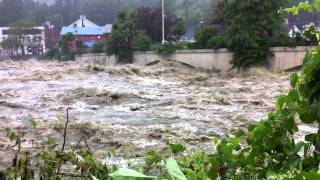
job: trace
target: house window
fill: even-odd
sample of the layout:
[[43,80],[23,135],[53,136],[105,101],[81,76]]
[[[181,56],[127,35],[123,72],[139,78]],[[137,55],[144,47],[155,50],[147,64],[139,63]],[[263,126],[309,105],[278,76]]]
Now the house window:
[[95,37],[91,37],[91,41],[95,41]]

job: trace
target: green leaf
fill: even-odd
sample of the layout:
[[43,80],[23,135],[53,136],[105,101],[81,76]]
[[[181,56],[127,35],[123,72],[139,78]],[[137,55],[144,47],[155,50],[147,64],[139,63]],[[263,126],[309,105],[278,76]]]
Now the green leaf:
[[50,146],[55,144],[56,141],[54,137],[48,136],[47,142],[49,146],[50,144]]
[[296,154],[300,152],[302,148],[307,144],[303,142],[300,142],[296,144],[294,152]]
[[91,176],[92,180],[99,180],[99,179],[92,175]]
[[13,141],[16,139],[16,134],[12,132],[11,132],[9,136],[9,138],[12,142]]
[[318,12],[319,10],[320,12],[320,0],[313,0],[314,6]]
[[169,173],[171,177],[175,180],[187,180],[187,179],[183,173],[182,172],[177,163],[175,159],[171,158],[168,158],[166,161],[166,166]]
[[238,130],[235,135],[238,139],[239,138],[245,135],[245,132],[242,130]]
[[293,73],[291,76],[290,81],[291,87],[294,88],[295,88],[298,81],[298,77],[297,73]]
[[109,175],[115,180],[131,180],[148,179],[153,179],[157,177],[152,176],[147,176],[134,170],[129,169],[125,168],[122,168],[117,171]]
[[272,171],[268,171],[266,175],[268,177],[266,178],[270,180],[273,179],[277,179],[278,177],[276,173]]
[[216,146],[219,142],[219,141],[218,137],[214,137],[213,140],[213,142]]
[[286,100],[286,96],[285,95],[281,95],[278,99],[276,103],[276,108],[277,110],[281,110],[282,109],[284,104]]
[[311,110],[299,113],[299,118],[300,118],[302,122],[309,124],[311,124],[315,122],[317,117],[315,115],[314,117],[314,113],[313,115],[310,111]]
[[180,144],[170,144],[170,147],[173,153],[177,154],[178,153],[183,152],[187,149],[186,148],[184,145]]
[[305,136],[305,141],[310,142],[314,142],[315,138],[316,140],[317,134],[309,134]]
[[29,116],[29,122],[30,122],[33,129],[36,129],[37,127],[37,123],[32,116]]

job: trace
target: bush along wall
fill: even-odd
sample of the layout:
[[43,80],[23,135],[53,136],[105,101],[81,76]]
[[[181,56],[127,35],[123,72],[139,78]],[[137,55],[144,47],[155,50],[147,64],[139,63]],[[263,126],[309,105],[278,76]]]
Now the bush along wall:
[[247,67],[256,64],[265,64],[267,57],[270,53],[268,41],[276,36],[281,30],[282,20],[281,16],[278,12],[282,5],[284,5],[284,0],[271,0],[267,1],[261,0],[238,0],[236,1],[230,1],[224,13],[226,22],[225,29],[225,35],[229,49],[235,54],[232,63],[234,68]]

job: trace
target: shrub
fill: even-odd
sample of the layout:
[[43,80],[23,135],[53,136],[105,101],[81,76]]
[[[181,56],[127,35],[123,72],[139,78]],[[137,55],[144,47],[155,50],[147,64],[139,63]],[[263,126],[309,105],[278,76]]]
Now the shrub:
[[195,37],[196,43],[196,47],[201,48],[205,48],[203,49],[210,48],[210,39],[213,37],[218,35],[217,29],[216,31],[214,28],[208,27],[202,27],[202,29],[201,27],[197,33],[196,33]]
[[58,60],[64,61],[75,60],[75,52],[65,52],[67,53],[62,53],[59,55],[59,59]]
[[[81,55],[87,53],[88,51],[88,46],[85,45],[83,39],[78,39],[80,40],[76,40],[76,52],[74,52],[78,55]],[[69,54],[68,52],[67,54]]]
[[105,46],[103,42],[99,42],[95,43],[91,49],[91,53],[103,53],[105,50]]
[[271,38],[268,46],[272,47],[287,46],[291,47],[299,45],[299,41],[298,43],[295,38],[292,38],[287,35],[288,34],[281,33],[283,34],[278,34],[280,35],[273,37],[275,38]]
[[150,38],[142,31],[138,31],[138,33],[137,31],[133,38],[133,50],[136,51],[146,51],[150,50],[151,46],[152,43]]
[[216,49],[222,48],[226,48],[227,46],[225,40],[226,39],[222,36],[215,36],[211,38],[210,37],[209,44],[209,48]]
[[62,36],[59,40],[58,45],[59,43],[60,52],[56,54],[57,59],[60,60],[64,61],[69,60],[74,60],[75,58],[75,53],[71,51],[69,47],[70,45],[75,39],[74,35],[71,33],[67,33],[67,34]]
[[172,43],[159,44],[161,43],[157,44],[153,46],[153,50],[159,55],[165,57],[169,56],[174,53],[175,53],[177,49],[176,45],[175,45]]
[[160,44],[161,43],[155,44],[152,48],[152,50],[156,52],[159,55],[165,57],[167,57],[171,55],[176,52],[176,50],[188,49],[190,43],[189,42],[181,41],[179,42],[174,43],[170,43]]

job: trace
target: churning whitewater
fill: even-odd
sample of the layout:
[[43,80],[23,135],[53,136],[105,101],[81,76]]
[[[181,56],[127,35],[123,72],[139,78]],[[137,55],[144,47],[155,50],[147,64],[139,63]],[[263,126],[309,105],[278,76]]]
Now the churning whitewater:
[[[247,73],[233,76],[193,69],[184,65],[171,62],[165,62],[147,67],[140,67],[132,65],[109,67],[101,67],[83,62],[49,62],[33,60],[27,61],[0,61],[0,163],[0,167],[9,165],[14,155],[14,149],[3,133],[6,127],[12,129],[19,134],[23,135],[23,148],[28,149],[46,140],[48,136],[53,136],[61,143],[66,115],[66,109],[70,107],[70,122],[67,139],[69,144],[76,144],[81,137],[85,137],[89,146],[101,159],[105,158],[107,152],[117,148],[116,154],[126,157],[135,157],[144,152],[147,147],[157,149],[165,146],[167,140],[182,143],[187,143],[190,150],[201,148],[208,151],[212,150],[212,138],[216,136],[222,136],[227,132],[232,133],[240,129],[246,130],[248,124],[259,120],[267,116],[268,112],[274,110],[274,103],[277,97],[289,89],[288,75],[283,74],[273,75],[261,69],[254,69]],[[36,121],[38,125],[37,129],[32,129],[31,124],[32,119]],[[300,127],[302,131],[310,131],[310,127]]]

